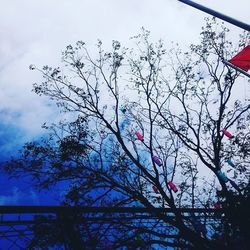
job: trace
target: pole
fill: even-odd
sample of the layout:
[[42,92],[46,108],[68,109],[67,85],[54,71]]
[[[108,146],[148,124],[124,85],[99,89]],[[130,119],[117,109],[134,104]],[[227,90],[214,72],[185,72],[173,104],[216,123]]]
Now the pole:
[[241,28],[245,30],[250,31],[250,25],[247,24],[237,20],[228,16],[218,12],[206,7],[189,0],[177,0],[183,3],[191,6],[202,11],[207,13],[232,24]]
[[77,226],[74,216],[76,214],[71,214],[62,212],[58,212],[60,213],[57,213],[58,225],[60,226],[59,230],[61,230],[61,237],[62,235],[65,250],[82,250],[86,249],[84,246],[83,241],[81,238],[81,236],[79,230],[80,230],[78,224]]

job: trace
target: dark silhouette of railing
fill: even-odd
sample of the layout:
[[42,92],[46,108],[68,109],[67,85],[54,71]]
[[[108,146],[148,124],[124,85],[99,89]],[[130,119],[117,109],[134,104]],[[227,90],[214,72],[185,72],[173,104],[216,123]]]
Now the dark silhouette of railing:
[[[133,207],[78,207],[56,206],[0,206],[0,249],[26,249],[33,238],[35,229],[44,226],[56,225],[61,230],[64,243],[64,249],[79,249],[79,245],[81,245],[81,238],[79,232],[79,225],[84,224],[89,224],[98,223],[102,225],[107,224],[112,224],[113,228],[118,227],[120,222],[125,222],[146,221],[150,224],[154,224],[159,213],[169,217],[173,217],[175,210],[168,208],[155,208]],[[216,220],[218,220],[225,211],[221,209],[187,208],[180,208],[176,210],[181,213],[184,219],[189,220],[195,213],[195,217],[202,221],[211,221],[216,224]],[[173,229],[173,234],[176,233]]]

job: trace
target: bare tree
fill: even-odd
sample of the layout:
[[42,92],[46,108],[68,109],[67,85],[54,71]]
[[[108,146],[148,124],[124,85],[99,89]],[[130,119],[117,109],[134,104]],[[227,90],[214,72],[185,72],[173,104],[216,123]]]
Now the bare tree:
[[[150,33],[143,28],[141,34],[132,38],[136,41],[136,49],[122,48],[118,41],[113,41],[111,51],[104,51],[101,41],[98,41],[98,52],[96,60],[87,49],[85,43],[80,41],[74,46],[69,45],[63,53],[64,69],[46,66],[38,70],[44,75],[44,83],[34,85],[34,91],[39,95],[46,95],[56,102],[60,109],[68,115],[68,121],[43,127],[50,130],[50,136],[41,142],[33,142],[25,145],[22,156],[6,165],[5,169],[13,176],[32,175],[39,188],[46,188],[64,181],[68,189],[65,193],[65,204],[72,205],[107,206],[141,206],[152,209],[160,207],[173,209],[174,217],[167,216],[162,212],[157,213],[156,222],[167,225],[178,233],[178,240],[168,236],[168,230],[162,231],[157,227],[146,228],[145,224],[126,223],[121,220],[119,229],[122,237],[112,239],[118,247],[135,239],[135,234],[139,232],[145,236],[143,242],[148,246],[157,244],[179,248],[214,249],[219,247],[228,249],[242,225],[235,217],[236,199],[249,202],[247,187],[249,179],[249,147],[247,138],[249,130],[248,100],[239,100],[236,91],[240,83],[238,73],[223,65],[222,59],[230,58],[235,52],[249,43],[249,34],[245,33],[241,35],[236,48],[227,38],[228,29],[213,19],[206,21],[206,26],[202,28],[200,45],[192,45],[184,54],[177,45],[167,52],[161,40],[154,44],[150,42]],[[205,216],[203,221],[199,220],[193,212],[188,219],[177,208],[211,208],[215,204],[226,209],[223,217],[218,219],[213,229],[209,227],[211,223]],[[240,235],[247,243],[247,230],[244,229]],[[126,238],[125,228],[134,232]],[[225,222],[230,223],[230,227],[225,229]],[[247,216],[243,210],[243,217]]]

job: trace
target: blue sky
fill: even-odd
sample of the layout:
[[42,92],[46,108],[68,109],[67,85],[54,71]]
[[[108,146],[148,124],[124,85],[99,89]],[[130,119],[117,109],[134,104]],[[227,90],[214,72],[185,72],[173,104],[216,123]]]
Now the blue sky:
[[[151,31],[153,39],[157,40],[162,37],[166,42],[166,46],[171,41],[179,42],[184,48],[192,42],[198,42],[201,25],[206,14],[185,5],[175,0],[158,0],[154,1],[148,0],[141,1],[137,0],[98,0],[45,0],[41,1],[25,0],[12,0],[2,2],[0,12],[0,138],[0,156],[2,161],[11,155],[15,155],[23,143],[40,137],[43,132],[41,125],[45,122],[52,122],[60,118],[60,113],[47,99],[36,96],[31,90],[34,82],[39,83],[42,79],[39,73],[29,71],[29,65],[34,64],[40,67],[45,64],[54,65],[60,64],[61,52],[65,46],[78,40],[85,40],[91,49],[99,37],[107,46],[115,39],[120,41],[126,45],[129,44],[129,37],[137,34],[142,26]],[[55,201],[53,197],[39,194],[22,180],[9,181],[3,174],[0,178],[1,183],[0,204],[53,204]],[[235,1],[231,0],[199,0],[195,1],[201,3],[240,20],[249,23],[250,18],[248,1],[244,0]],[[229,25],[232,30],[232,35],[239,30]]]

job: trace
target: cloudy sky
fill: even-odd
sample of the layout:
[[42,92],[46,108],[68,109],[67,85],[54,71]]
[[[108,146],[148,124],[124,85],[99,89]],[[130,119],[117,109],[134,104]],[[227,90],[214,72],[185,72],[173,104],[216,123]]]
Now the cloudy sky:
[[[0,156],[2,160],[16,151],[23,142],[38,137],[42,134],[41,124],[46,121],[51,121],[59,114],[45,98],[40,98],[31,92],[32,84],[41,81],[41,75],[28,69],[31,63],[41,67],[46,64],[55,65],[60,62],[61,51],[69,44],[81,40],[86,41],[91,47],[99,37],[106,44],[110,44],[112,40],[120,40],[125,46],[130,37],[137,34],[142,26],[151,31],[153,39],[157,40],[162,37],[166,42],[175,41],[185,47],[191,43],[199,40],[200,27],[206,14],[194,9],[175,0],[49,0],[0,0],[1,5],[0,12]],[[196,2],[207,6],[244,22],[250,23],[249,0],[196,0]],[[47,202],[37,197],[33,189],[22,189],[20,182],[8,182],[8,188],[0,194],[0,204],[40,203]],[[0,177],[1,185],[7,185],[5,176]],[[229,24],[233,34],[240,30]]]

